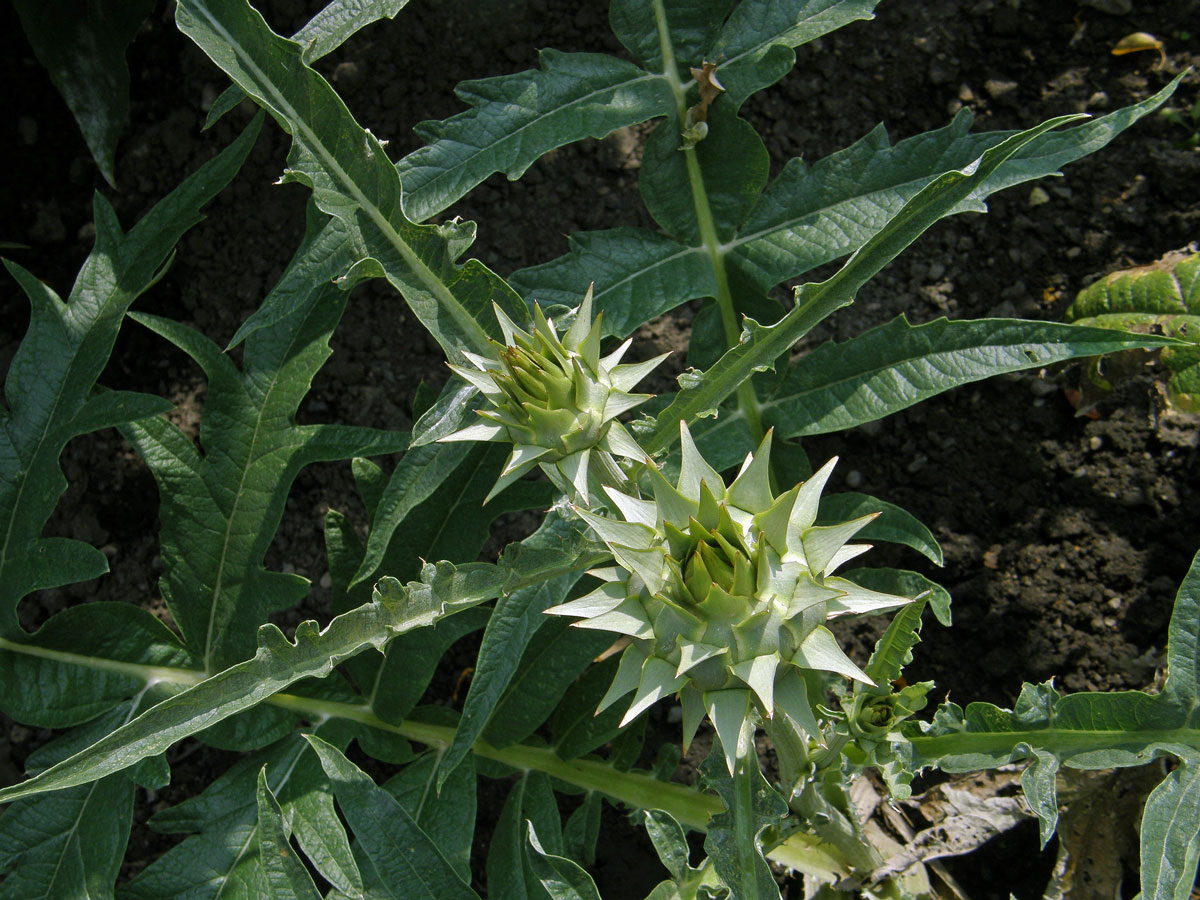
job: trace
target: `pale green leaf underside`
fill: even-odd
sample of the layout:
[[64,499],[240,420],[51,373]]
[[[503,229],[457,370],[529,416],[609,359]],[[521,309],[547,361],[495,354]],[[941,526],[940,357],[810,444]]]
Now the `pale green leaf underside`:
[[373,601],[333,619],[323,630],[310,620],[298,625],[294,641],[290,641],[273,625],[262,625],[258,632],[258,650],[253,657],[216,674],[157,705],[72,758],[21,784],[0,791],[0,803],[58,788],[85,783],[123,769],[237,713],[250,708],[300,679],[325,677],[338,664],[370,647],[381,649],[395,636],[432,624],[446,616],[524,587],[585,569],[607,559],[607,555],[568,525],[554,530],[554,540],[540,546],[537,542],[510,545],[497,564],[471,563],[456,567],[448,563],[427,565],[420,581],[403,585],[391,578],[378,583]]
[[1012,712],[984,703],[971,703],[964,712],[953,704],[945,704],[925,733],[911,735],[916,765],[935,765],[954,771],[988,767],[1026,755],[1021,746],[1052,751],[1063,764],[1078,768],[1101,768],[1142,764],[1157,755],[1171,753],[1185,757],[1200,756],[1200,703],[1197,698],[1197,673],[1200,661],[1200,557],[1198,553],[1177,595],[1169,631],[1167,655],[1168,678],[1163,692],[1156,695],[1139,692],[1057,694],[1049,685],[1026,685]]
[[1140,876],[1142,900],[1186,900],[1191,896],[1197,875],[1197,860],[1200,855],[1200,830],[1196,827],[1200,819],[1200,755],[1182,761],[1150,795],[1146,803],[1141,826]]
[[498,568],[490,572],[477,567],[460,573],[449,567],[430,575],[432,584],[386,585],[372,602],[335,618],[325,629],[318,631],[315,621],[302,622],[297,628],[295,643],[288,640],[273,624],[260,626],[259,648],[255,656],[215,675],[154,706],[123,727],[118,728],[87,749],[27,781],[0,791],[0,802],[88,782],[123,769],[151,755],[162,752],[173,743],[259,703],[298,680],[328,676],[335,665],[369,647],[382,648],[391,637],[433,623],[442,616],[467,608],[494,594],[504,579]]

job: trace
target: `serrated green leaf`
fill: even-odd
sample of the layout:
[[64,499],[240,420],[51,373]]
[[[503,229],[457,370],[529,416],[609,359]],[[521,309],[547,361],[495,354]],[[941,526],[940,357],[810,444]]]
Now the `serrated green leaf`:
[[435,843],[427,836],[400,803],[355,766],[335,747],[314,736],[305,736],[317,754],[331,782],[340,807],[355,834],[357,841],[391,896],[405,900],[424,898],[431,900],[475,900],[478,896],[446,860]]
[[[67,441],[93,422],[113,423],[114,407],[93,407],[92,389],[111,352],[126,309],[153,281],[180,236],[200,220],[200,209],[233,178],[252,147],[260,125],[257,120],[238,139],[159,202],[125,235],[110,205],[97,193],[95,200],[96,245],[83,266],[66,304],[26,270],[6,262],[29,296],[32,307],[29,328],[9,366],[4,386],[7,409],[0,410],[0,527],[5,535],[0,545],[0,636],[20,640],[24,635],[16,616],[16,604],[35,589],[95,577],[108,569],[100,553],[77,542],[41,538],[41,532],[66,484],[57,460]],[[145,410],[140,401],[126,408],[137,414]]]
[[[452,472],[464,462],[473,449],[470,443],[432,444],[410,449],[395,468],[371,516],[371,528],[362,561],[348,587],[352,588],[367,579],[378,570],[396,532],[405,521],[406,517],[425,501],[448,480]],[[448,521],[454,512],[443,508],[443,522]],[[421,556],[421,558],[451,558],[445,555]]]
[[182,670],[195,669],[196,661],[167,627],[150,613],[129,603],[95,602],[68,608],[52,617],[36,633],[20,643],[0,639],[0,683],[6,687],[0,695],[0,710],[20,722],[40,727],[62,728],[91,720],[146,688],[145,666],[159,668],[175,677]]
[[482,736],[490,745],[500,748],[526,739],[555,711],[567,690],[587,665],[612,643],[612,634],[571,628],[568,621],[553,618],[534,634],[494,711]]
[[[800,160],[792,160],[769,186],[738,235],[728,258],[732,269],[761,291],[855,250],[879,231],[919,190],[947,172],[966,167],[985,152],[1015,137],[1016,131],[969,133],[971,115],[961,111],[949,125],[891,145],[882,125],[851,146],[826,157],[809,168]],[[983,200],[994,192],[1057,172],[1063,166],[1099,150],[1141,118],[1162,105],[1178,86],[1176,80],[1148,99],[1062,132],[1042,134],[1012,155],[945,214],[986,210]]]
[[470,859],[476,820],[476,775],[473,760],[469,757],[456,767],[439,791],[435,785],[439,761],[436,753],[425,753],[381,786],[396,798],[463,880],[469,882],[471,878]]
[[543,614],[545,610],[562,602],[581,573],[572,573],[536,586],[517,591],[498,600],[485,630],[475,664],[475,669],[454,740],[441,761],[439,784],[443,783],[484,731],[495,712],[507,687],[516,673],[525,650],[536,632],[551,620]]
[[532,822],[527,822],[527,833],[526,856],[536,876],[552,900],[600,900],[600,895],[590,875],[576,863],[568,858],[546,853],[538,839]]
[[240,369],[208,339],[178,323],[156,317],[137,316],[137,320],[188,352],[204,369],[210,383],[200,425],[200,450],[175,426],[161,418],[126,425],[122,431],[146,461],[160,488],[160,539],[164,568],[159,587],[188,645],[211,674],[252,654],[255,627],[275,611],[293,606],[307,593],[309,582],[301,576],[268,571],[261,563],[277,530],[290,487],[302,467],[308,463],[399,451],[408,443],[404,433],[330,425],[276,427],[292,420],[317,371],[330,355],[329,337],[344,311],[346,297],[313,272],[314,285],[304,306],[272,327],[255,331],[248,340]]
[[[155,831],[189,835],[122,886],[121,900],[178,900],[201,897],[218,897],[234,900],[258,900],[262,897],[264,875],[258,853],[258,807],[256,787],[259,772],[266,766],[266,784],[285,810],[292,811],[294,803],[327,789],[320,765],[299,735],[294,734],[270,747],[239,760],[198,794],[154,815],[149,823]],[[329,723],[318,732],[344,746],[350,738],[344,723]],[[295,834],[305,852],[321,856],[303,826]],[[332,833],[322,841],[333,841]],[[302,816],[293,815],[293,823]]]
[[823,496],[818,510],[817,525],[828,525],[851,520],[873,512],[881,514],[857,533],[856,540],[881,540],[904,545],[915,550],[937,565],[943,565],[943,556],[941,548],[932,532],[911,514],[900,507],[865,494],[854,492],[837,493]]
[[531,539],[508,546],[497,564],[473,563],[456,567],[449,563],[425,566],[421,581],[404,585],[387,577],[377,584],[373,601],[337,617],[322,630],[312,621],[300,622],[291,642],[273,625],[261,625],[258,634],[259,649],[254,657],[208,678],[157,705],[79,754],[19,785],[0,790],[0,803],[46,791],[83,783],[123,769],[160,752],[175,742],[254,706],[298,680],[326,677],[336,665],[368,648],[380,649],[396,636],[423,627],[487,600],[564,576],[574,576],[609,557],[571,522],[556,516],[538,532],[544,540]]
[[912,648],[920,641],[921,617],[926,603],[925,599],[919,599],[898,610],[884,633],[877,642],[864,672],[875,683],[875,687],[854,685],[857,691],[887,695],[891,690],[890,683],[900,677],[902,671],[912,660]]
[[353,855],[348,836],[336,812],[333,798],[323,780],[309,790],[300,792],[291,799],[292,825],[297,842],[315,869],[337,890],[345,897],[360,900],[364,894],[363,880]]
[[115,186],[114,162],[116,146],[129,111],[129,72],[124,52],[154,7],[153,0],[15,0],[14,4],[26,35],[36,55],[69,107],[99,169],[108,183]]
[[963,169],[947,172],[926,184],[827,281],[802,287],[793,310],[773,326],[762,326],[748,319],[741,343],[729,350],[692,388],[680,392],[672,403],[656,418],[654,434],[643,444],[652,453],[671,445],[678,431],[678,424],[716,406],[735,391],[750,373],[760,368],[773,366],[802,336],[833,311],[852,302],[859,288],[936,221],[949,214],[987,183],[1005,161],[1031,142],[1077,117],[1065,115],[1003,140]]
[[544,306],[555,303],[574,307],[593,282],[593,304],[597,311],[603,311],[603,332],[605,336],[628,336],[643,323],[691,299],[717,295],[717,285],[712,269],[700,248],[688,246],[664,235],[640,228],[617,228],[611,230],[575,233],[569,237],[569,253],[547,263],[519,270],[510,276],[510,284],[530,302],[535,301]]
[[[376,21],[394,18],[407,4],[409,0],[330,0],[305,26],[291,36],[291,40],[300,46],[304,61],[310,64],[334,51],[360,30]],[[247,97],[237,85],[231,85],[217,99],[210,108],[204,126],[205,131],[211,127],[225,114]]]
[[536,159],[550,150],[590,137],[601,138],[620,127],[636,124],[674,109],[673,97],[664,77],[607,55],[588,53],[563,53],[549,49],[539,52],[539,69],[458,84],[454,93],[472,108],[445,120],[423,122],[414,129],[428,144],[403,158],[397,165],[405,189],[404,212],[415,221],[424,220],[444,210],[493,173],[502,172],[511,180],[519,179]]
[[525,316],[519,297],[498,277],[475,259],[461,266],[455,262],[474,238],[474,226],[469,223],[419,227],[402,212],[400,176],[377,140],[357,124],[333,89],[303,61],[298,46],[272,33],[261,16],[242,0],[183,0],[176,6],[176,24],[294,138],[285,180],[299,180],[311,188],[317,206],[342,222],[356,249],[356,261],[340,282],[346,288],[367,277],[387,277],[453,361],[459,361],[463,350],[487,353],[489,337],[502,337],[490,304],[497,302],[518,322]]
[[1150,795],[1146,802],[1141,825],[1141,897],[1145,900],[1186,900],[1192,893],[1197,873],[1197,861],[1200,856],[1200,832],[1195,825],[1200,819],[1200,765],[1193,756],[1182,761]]
[[1178,593],[1169,629],[1167,657],[1168,677],[1162,693],[1153,695],[1137,691],[1059,695],[1050,685],[1025,685],[1012,711],[984,703],[972,703],[964,710],[953,703],[944,703],[920,734],[909,731],[914,767],[935,764],[947,771],[963,771],[996,766],[1043,750],[1053,753],[1061,765],[1084,769],[1118,767],[1142,764],[1167,753],[1189,759],[1200,752],[1200,705],[1197,701],[1197,675],[1200,665],[1200,554],[1196,556]]
[[263,874],[264,900],[320,900],[321,896],[303,864],[295,855],[290,845],[290,836],[283,819],[283,809],[267,784],[265,766],[259,772],[256,786],[258,855]]
[[940,319],[912,327],[902,313],[896,319],[840,344],[829,342],[815,349],[793,365],[773,396],[764,403],[764,416],[786,436],[812,435],[850,428],[889,415],[939,393],[992,375],[1050,365],[1066,360],[1133,348],[1158,347],[1171,343],[1167,338],[1044,322],[1007,319],[957,320]]
[[[27,900],[31,898],[83,897],[112,900],[114,885],[129,836],[133,810],[134,784],[129,773],[118,773],[87,785],[80,785],[59,793],[22,799],[8,807],[0,818],[0,897],[4,900]],[[139,697],[109,710],[105,715],[39,748],[25,762],[31,773],[60,760],[135,715],[144,698]]]
[[813,40],[854,21],[872,18],[877,0],[744,0],[733,9],[714,45],[705,58],[718,63],[717,75],[731,104],[736,108],[751,94],[774,83],[791,69],[796,61],[793,48]]
[[253,706],[300,679],[326,677],[339,662],[369,647],[381,648],[392,637],[478,603],[501,589],[505,578],[502,568],[480,564],[457,571],[449,564],[428,573],[428,582],[401,587],[398,583],[381,582],[374,601],[335,618],[324,630],[318,630],[315,622],[307,621],[297,626],[295,643],[290,641],[273,625],[262,625],[259,631],[259,648],[254,657],[210,677],[155,706],[85,750],[32,779],[0,791],[0,802],[90,781],[121,770],[168,747],[174,742]]

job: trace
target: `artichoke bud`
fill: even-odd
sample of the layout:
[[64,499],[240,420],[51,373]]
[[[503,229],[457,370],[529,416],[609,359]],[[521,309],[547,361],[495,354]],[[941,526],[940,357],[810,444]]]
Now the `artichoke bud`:
[[612,686],[601,702],[601,710],[632,691],[634,695],[623,725],[664,695],[678,694],[683,707],[685,751],[705,714],[714,722],[732,772],[742,723],[734,712],[754,709],[760,717],[786,716],[799,729],[820,741],[821,735],[808,695],[804,673],[810,670],[836,673],[871,685],[869,677],[842,651],[824,622],[836,616],[898,608],[911,599],[869,590],[834,574],[838,567],[868,548],[848,542],[874,515],[835,525],[815,525],[820,496],[837,459],[832,460],[805,482],[776,497],[769,480],[770,433],[728,486],[697,450],[686,424],[681,423],[682,462],[678,481],[672,485],[652,463],[648,473],[654,503],[604,487],[620,518],[576,506],[576,510],[611,550],[618,566],[594,572],[605,584],[585,597],[551,608],[547,613],[576,617],[575,627],[612,631],[630,637]]
[[481,421],[445,437],[441,441],[481,440],[513,443],[513,450],[487,500],[539,465],[560,490],[584,504],[590,503],[588,473],[594,465],[601,472],[618,472],[615,456],[641,461],[646,457],[617,417],[653,396],[629,391],[665,358],[665,354],[638,364],[619,363],[631,342],[627,340],[608,356],[601,356],[601,315],[592,318],[592,290],[590,286],[569,328],[560,336],[552,321],[535,304],[532,332],[517,327],[497,305],[493,305],[506,343],[496,344],[494,357],[463,353],[470,367],[450,365],[451,370],[478,389],[488,402],[478,413]]

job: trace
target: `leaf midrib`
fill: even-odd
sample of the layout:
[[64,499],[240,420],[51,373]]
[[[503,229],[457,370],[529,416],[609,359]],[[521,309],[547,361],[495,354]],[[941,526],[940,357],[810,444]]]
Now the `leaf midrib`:
[[[238,852],[228,870],[224,876],[219,876],[220,884],[213,900],[219,900],[223,896],[225,887],[230,883],[229,874],[238,864],[246,854],[256,838],[258,829],[257,816],[250,830],[246,841]],[[286,771],[272,792],[277,795],[293,774],[306,745],[300,744]],[[218,879],[214,878],[209,880],[210,884]]]
[[[308,146],[318,153],[324,165],[396,250],[424,286],[453,317],[473,346],[480,352],[487,352],[488,335],[446,286],[404,240],[375,204],[367,197],[280,91],[234,38],[199,0],[192,0],[199,3],[199,10],[211,28],[221,36],[258,83],[264,94],[272,97],[284,116],[302,135]],[[389,162],[388,166],[395,172],[394,166]]]
[[[599,95],[619,89],[631,87],[643,82],[651,82],[665,79],[663,75],[640,69],[635,77],[591,92],[539,115],[515,129],[507,132],[498,140],[483,147],[472,147],[472,153],[456,161],[452,167],[442,167],[435,176],[413,189],[412,194],[418,196],[424,191],[450,177],[451,173],[465,168],[478,157],[518,137],[527,129],[539,124],[545,119],[584,103]],[[437,142],[425,145],[422,149],[436,147]],[[428,213],[429,217],[443,210],[433,210]],[[481,111],[483,106],[474,106],[474,111]],[[508,174],[509,169],[494,171],[503,171]],[[451,202],[456,202],[462,195]],[[408,156],[400,161],[405,162]],[[537,157],[529,163],[536,161]]]

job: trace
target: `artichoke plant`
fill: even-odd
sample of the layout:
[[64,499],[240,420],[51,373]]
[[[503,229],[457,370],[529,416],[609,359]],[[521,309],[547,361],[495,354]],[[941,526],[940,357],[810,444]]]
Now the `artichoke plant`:
[[646,456],[617,417],[653,396],[628,392],[665,358],[666,354],[635,364],[620,364],[631,343],[628,339],[607,356],[600,356],[602,313],[592,319],[592,290],[590,286],[567,331],[560,338],[553,322],[534,304],[532,334],[516,326],[498,305],[494,309],[506,341],[494,358],[463,352],[474,369],[451,365],[451,370],[481,391],[489,403],[477,413],[483,421],[444,437],[442,441],[483,441],[512,442],[513,450],[487,500],[538,465],[561,491],[586,504],[590,502],[589,472],[599,483],[618,484],[625,480],[614,458],[641,460]]
[[824,622],[831,617],[895,608],[910,602],[910,598],[872,591],[834,574],[839,566],[869,549],[869,545],[848,543],[877,513],[835,525],[816,525],[819,499],[837,458],[830,461],[806,481],[777,496],[770,487],[770,432],[728,486],[697,450],[686,424],[681,423],[682,465],[674,486],[651,462],[646,466],[653,502],[605,486],[619,519],[577,506],[577,512],[610,548],[617,565],[591,573],[604,582],[585,597],[546,610],[552,614],[577,617],[576,626],[610,631],[630,638],[612,685],[600,704],[601,711],[629,692],[635,693],[623,725],[662,697],[678,693],[682,705],[685,748],[707,714],[724,748],[731,773],[740,747],[752,734],[752,710],[767,720],[784,714],[799,730],[820,741],[803,673],[807,670],[829,671],[870,684],[868,676],[843,652]]

